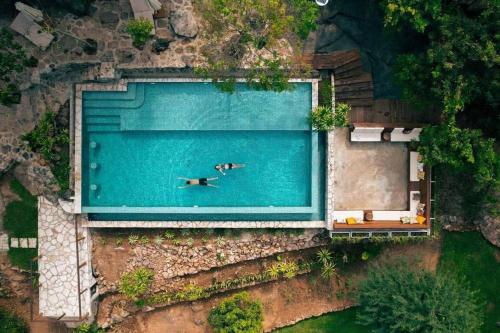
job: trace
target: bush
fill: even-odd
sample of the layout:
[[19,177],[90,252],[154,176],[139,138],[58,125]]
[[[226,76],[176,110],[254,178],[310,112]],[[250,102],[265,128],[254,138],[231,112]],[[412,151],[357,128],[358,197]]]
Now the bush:
[[295,19],[295,23],[293,29],[301,39],[306,40],[310,32],[316,30],[317,26],[316,21],[319,15],[319,8],[313,1],[307,0],[289,0],[290,9]]
[[0,332],[11,333],[28,333],[29,331],[23,319],[12,313],[8,312],[0,307]]
[[444,275],[435,276],[430,272],[412,267],[406,262],[400,261],[383,267],[374,267],[369,271],[367,279],[360,283],[358,297],[360,308],[358,319],[361,324],[377,327],[377,332],[391,333],[430,332],[451,332],[462,333],[478,332],[482,322],[481,307],[476,296],[476,292],[472,291],[459,280],[452,276]]
[[262,307],[261,302],[252,300],[247,292],[241,292],[223,300],[218,306],[211,310],[208,319],[209,324],[211,325],[215,333],[235,333],[239,332],[252,333],[259,333],[263,331],[262,321],[263,323]]
[[75,333],[102,333],[106,332],[104,330],[100,328],[95,324],[82,323],[82,324],[78,326],[75,330]]
[[28,143],[28,149],[42,154],[43,158],[49,163],[53,174],[57,181],[61,190],[64,191],[69,188],[69,176],[70,168],[68,144],[69,144],[69,133],[67,129],[58,126],[56,120],[56,114],[51,111],[46,111],[35,128],[30,132],[20,137]]
[[351,111],[351,106],[345,103],[338,103],[335,108],[334,117],[333,121],[335,127],[346,127],[348,124],[349,118],[349,114]]
[[131,36],[133,40],[133,45],[138,48],[142,49],[145,44],[147,40],[151,38],[151,33],[153,29],[153,23],[147,19],[140,17],[142,18],[134,19],[130,20],[127,24],[126,30]]
[[153,280],[154,275],[153,271],[145,267],[135,269],[134,271],[124,273],[120,278],[118,288],[119,291],[130,299],[136,301],[148,291],[151,284]]

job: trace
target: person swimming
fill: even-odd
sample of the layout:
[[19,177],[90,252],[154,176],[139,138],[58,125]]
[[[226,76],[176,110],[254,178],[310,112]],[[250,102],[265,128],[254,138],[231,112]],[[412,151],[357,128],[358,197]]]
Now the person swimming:
[[217,164],[214,168],[218,171],[222,173],[223,175],[227,175],[223,172],[226,170],[228,170],[240,168],[244,168],[245,166],[245,164],[230,163],[222,163],[221,164]]
[[218,186],[209,183],[209,181],[216,180],[218,179],[218,177],[208,178],[188,179],[190,178],[188,178],[178,177],[178,179],[186,180],[185,181],[186,186],[179,186],[178,188],[180,189],[198,185],[199,186],[218,187]]

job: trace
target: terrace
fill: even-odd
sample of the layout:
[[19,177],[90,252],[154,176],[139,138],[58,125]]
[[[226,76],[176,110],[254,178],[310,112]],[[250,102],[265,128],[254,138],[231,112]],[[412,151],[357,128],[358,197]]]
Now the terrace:
[[[392,232],[401,232],[410,235],[430,233],[430,170],[418,161],[418,153],[411,151],[409,142],[395,142],[371,141],[355,141],[362,139],[354,134],[360,127],[352,129],[336,129],[335,138],[334,168],[335,200],[332,225],[332,233],[351,236],[355,233],[363,232],[359,235],[388,234],[392,236]],[[380,128],[363,124],[363,129],[374,130]]]

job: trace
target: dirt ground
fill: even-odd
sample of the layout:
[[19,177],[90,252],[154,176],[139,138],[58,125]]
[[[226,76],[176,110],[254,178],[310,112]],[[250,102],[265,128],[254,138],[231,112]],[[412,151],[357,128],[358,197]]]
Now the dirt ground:
[[[267,331],[294,323],[299,320],[329,312],[343,309],[352,305],[352,300],[347,297],[350,288],[345,286],[348,279],[354,286],[365,274],[366,266],[362,265],[349,270],[349,274],[341,275],[338,281],[334,278],[330,282],[325,282],[311,274],[277,282],[263,284],[247,289],[251,296],[261,301],[264,308],[264,329]],[[131,333],[187,333],[210,332],[210,328],[207,322],[208,312],[225,297],[234,293],[228,293],[205,300],[189,303],[183,303],[157,310],[140,314],[129,318],[114,327],[110,332]],[[385,261],[401,255],[416,258],[422,267],[434,271],[438,264],[440,249],[440,244],[436,242],[425,242],[418,244],[394,245],[386,249],[374,261]]]

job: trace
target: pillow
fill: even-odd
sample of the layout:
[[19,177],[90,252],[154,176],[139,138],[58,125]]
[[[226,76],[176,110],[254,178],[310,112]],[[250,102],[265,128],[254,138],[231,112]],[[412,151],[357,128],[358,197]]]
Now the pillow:
[[353,217],[350,217],[346,218],[346,220],[347,224],[352,225],[357,223],[355,218]]
[[418,224],[425,224],[423,223],[427,220],[426,219],[424,216],[418,215],[416,218]]

